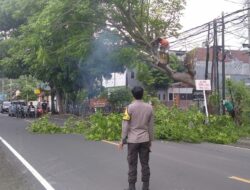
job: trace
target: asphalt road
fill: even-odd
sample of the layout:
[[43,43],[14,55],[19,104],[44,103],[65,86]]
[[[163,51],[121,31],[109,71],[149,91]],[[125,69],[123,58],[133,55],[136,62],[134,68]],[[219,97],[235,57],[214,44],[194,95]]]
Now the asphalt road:
[[[25,129],[29,122],[21,119],[11,118],[5,115],[0,115],[0,136],[4,139],[34,167],[48,182],[56,190],[123,190],[127,185],[127,173],[126,150],[119,152],[114,145],[102,142],[92,142],[84,140],[83,136],[75,135],[36,135],[28,133]],[[250,190],[250,150],[242,148],[204,143],[202,144],[193,144],[162,142],[157,141],[153,143],[150,163],[151,167],[151,190]],[[37,182],[31,174],[24,177],[31,185],[29,189],[37,190]],[[16,160],[10,168],[16,168],[17,173],[23,165]],[[140,168],[138,168],[138,178],[137,189],[141,189],[140,174]],[[22,180],[16,183],[22,184]],[[11,190],[11,184],[10,188],[5,190]],[[5,149],[4,152],[9,151]]]
[[20,163],[18,159],[7,149],[4,144],[0,142],[0,189],[3,190],[42,190],[44,189],[42,185],[35,178],[29,171],[28,169],[21,164]]

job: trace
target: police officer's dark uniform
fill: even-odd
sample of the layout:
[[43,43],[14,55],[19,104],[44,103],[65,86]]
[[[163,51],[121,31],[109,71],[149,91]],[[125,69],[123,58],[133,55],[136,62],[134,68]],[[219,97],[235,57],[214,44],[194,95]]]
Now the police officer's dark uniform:
[[[126,108],[123,119],[122,126],[122,142],[124,145],[125,141],[128,145],[128,153],[127,158],[129,167],[128,178],[129,186],[128,190],[135,190],[135,184],[137,180],[137,171],[138,155],[140,160],[142,169],[142,174],[143,190],[148,190],[149,188],[150,171],[149,164],[149,155],[151,144],[152,139],[153,141],[153,110],[151,105],[146,103],[139,99],[136,99]],[[143,89],[141,88],[143,94]],[[132,92],[136,87],[132,91]]]

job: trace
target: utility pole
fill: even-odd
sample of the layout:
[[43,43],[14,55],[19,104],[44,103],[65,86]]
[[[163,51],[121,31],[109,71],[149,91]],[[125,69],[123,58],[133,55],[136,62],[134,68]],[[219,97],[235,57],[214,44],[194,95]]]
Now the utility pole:
[[248,14],[248,45],[249,53],[248,51],[249,55],[249,79],[250,77],[250,0],[247,0]]
[[[225,61],[226,57],[225,50],[225,28],[224,15],[224,11],[222,14],[222,100],[225,100]],[[225,110],[223,104],[222,107],[223,115],[225,114]]]
[[214,19],[213,24],[214,33],[213,40],[213,49],[212,60],[211,75],[211,81],[212,91],[215,91],[216,87],[216,76],[215,72],[216,73],[215,71],[216,67],[215,68],[216,62],[215,64],[216,60],[216,45],[217,47],[216,43],[215,38],[216,33],[215,35],[216,31],[216,22]]
[[206,60],[205,75],[205,80],[209,79],[208,78],[208,68],[210,53],[210,48],[209,44],[210,38],[210,22],[208,25],[208,33],[206,45],[207,50],[206,55]]
[[250,79],[250,0],[247,0],[246,2],[248,10],[247,16],[248,20],[248,26],[247,24],[248,32],[248,43],[246,44],[242,44],[243,46],[243,48],[248,48],[248,54],[249,56],[248,61],[248,65],[249,73],[248,71],[249,75],[248,80]]
[[220,99],[219,82],[219,78],[218,55],[218,48],[217,27],[217,20],[215,19],[213,23],[214,31],[214,37],[213,54],[213,66],[212,64],[213,79],[214,81],[212,83],[214,88],[212,89],[216,92],[217,100],[217,106],[218,104],[217,111],[218,115],[220,112]]
[[2,87],[1,91],[3,95],[4,91],[4,82],[2,78],[1,81],[2,79],[1,83],[2,81],[2,86],[0,87]]
[[13,91],[12,86],[12,79],[10,79],[10,99],[12,99],[12,89]]
[[216,71],[216,85],[215,83],[217,95],[218,110],[218,114],[222,113],[220,111],[221,106],[220,101],[220,84],[219,69],[219,54],[218,39],[218,33],[217,29],[218,25],[217,24],[217,20],[214,21],[216,21],[215,24],[215,45],[216,43],[215,47],[216,55],[215,55]]

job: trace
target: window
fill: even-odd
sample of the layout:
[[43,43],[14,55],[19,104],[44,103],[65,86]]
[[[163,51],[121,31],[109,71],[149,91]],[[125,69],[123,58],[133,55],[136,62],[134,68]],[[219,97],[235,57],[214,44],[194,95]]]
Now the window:
[[173,99],[173,93],[169,93],[169,100],[172,101]]
[[193,98],[193,94],[180,94],[180,100],[192,100]]
[[163,95],[163,100],[167,99],[166,98],[166,95],[164,93]]
[[182,100],[186,100],[187,98],[187,94],[180,94],[180,99]]
[[193,100],[193,94],[187,94],[187,100]]
[[158,94],[158,97],[160,101],[161,99],[161,94]]
[[132,70],[131,75],[131,79],[134,79],[135,78],[135,74]]

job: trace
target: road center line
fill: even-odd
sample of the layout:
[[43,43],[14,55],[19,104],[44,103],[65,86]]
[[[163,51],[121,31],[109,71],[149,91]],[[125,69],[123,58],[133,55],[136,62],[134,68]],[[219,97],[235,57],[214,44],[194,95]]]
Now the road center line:
[[33,166],[26,161],[10,144],[5,140],[1,137],[0,138],[0,139],[5,146],[18,158],[21,162],[34,176],[45,188],[47,190],[56,190],[45,180],[46,179],[42,177],[41,174],[39,174],[37,170],[35,170]]
[[246,183],[249,183],[250,185],[250,180],[248,179],[241,178],[236,176],[232,176],[228,178],[232,179]]

